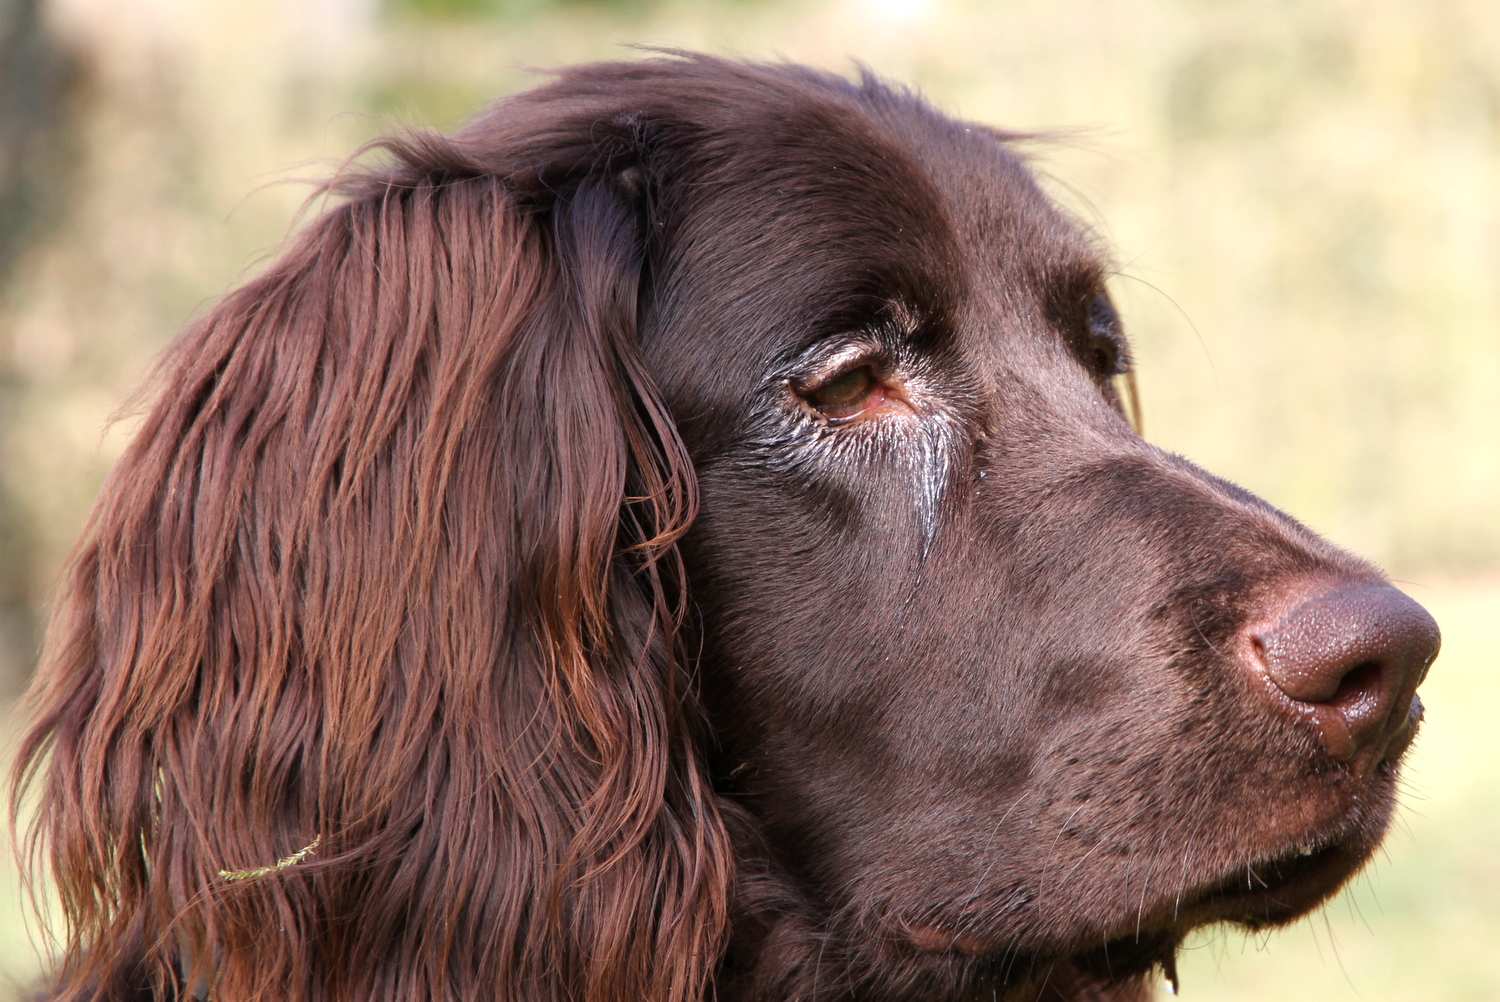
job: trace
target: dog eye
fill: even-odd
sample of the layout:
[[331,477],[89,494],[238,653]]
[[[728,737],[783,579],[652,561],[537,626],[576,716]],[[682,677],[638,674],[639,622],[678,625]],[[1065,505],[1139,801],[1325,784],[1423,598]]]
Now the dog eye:
[[1127,372],[1130,368],[1118,314],[1108,299],[1102,296],[1096,296],[1091,305],[1089,321],[1091,338],[1087,351],[1087,360],[1094,370],[1107,379]]
[[1109,340],[1101,338],[1095,340],[1090,350],[1090,360],[1094,369],[1106,377],[1111,377],[1123,374],[1126,368],[1122,365],[1117,347]]
[[815,387],[803,392],[804,399],[830,421],[844,421],[879,406],[886,396],[870,365],[863,365],[844,372]]

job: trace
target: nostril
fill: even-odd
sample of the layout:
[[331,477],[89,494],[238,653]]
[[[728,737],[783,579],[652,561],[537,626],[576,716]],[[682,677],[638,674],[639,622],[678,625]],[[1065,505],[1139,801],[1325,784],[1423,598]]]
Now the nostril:
[[1350,719],[1371,717],[1380,713],[1384,695],[1389,691],[1385,684],[1382,667],[1378,662],[1366,661],[1356,666],[1338,682],[1338,687],[1327,702]]
[[1381,583],[1328,592],[1296,604],[1270,625],[1251,630],[1248,640],[1269,681],[1316,723],[1325,751],[1345,761],[1372,744],[1388,745],[1397,733],[1407,729],[1415,692],[1438,649],[1438,627],[1424,608],[1396,589]]

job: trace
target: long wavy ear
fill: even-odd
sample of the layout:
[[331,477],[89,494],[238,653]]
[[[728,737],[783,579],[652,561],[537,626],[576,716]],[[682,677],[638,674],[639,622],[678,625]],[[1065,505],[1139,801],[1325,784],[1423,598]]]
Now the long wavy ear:
[[550,207],[520,210],[505,185],[439,138],[391,147],[399,166],[349,185],[349,200],[318,220],[281,261],[180,337],[161,368],[159,401],[102,492],[61,594],[13,783],[38,803],[28,845],[55,882],[67,927],[53,992],[60,999],[208,996],[222,1000],[561,999],[602,1002],[699,999],[722,948],[732,855],[694,744],[695,706],[677,635],[685,596],[674,544],[695,512],[693,470],[638,357],[635,327],[642,238],[629,187],[602,169],[575,181]]

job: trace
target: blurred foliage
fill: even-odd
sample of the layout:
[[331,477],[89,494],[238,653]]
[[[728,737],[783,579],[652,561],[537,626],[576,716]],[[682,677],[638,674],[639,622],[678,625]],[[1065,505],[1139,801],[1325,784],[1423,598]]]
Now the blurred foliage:
[[489,19],[510,21],[537,15],[545,11],[569,6],[602,8],[633,12],[643,11],[652,5],[653,0],[384,0],[382,11],[387,17],[432,20],[463,21]]
[[547,0],[386,0],[382,11],[388,15],[407,16],[428,19],[463,19],[483,17],[510,17],[530,15],[549,5]]
[[[42,24],[38,0],[0,0],[0,297],[5,297],[14,264],[27,247],[41,239],[61,215],[72,153],[69,101],[78,89],[76,67]],[[4,694],[32,661],[38,637],[39,610],[34,587],[40,555],[30,513],[34,500],[8,476],[0,475],[0,695]],[[0,354],[0,432],[24,421],[25,378]]]
[[74,82],[73,66],[41,23],[38,0],[0,0],[0,276],[7,274],[17,252],[58,214],[60,195],[57,173],[66,169],[65,138],[68,132],[64,105]]
[[[917,84],[946,110],[1020,130],[1062,130],[1030,151],[1057,195],[1117,250],[1115,293],[1136,342],[1149,437],[1252,489],[1407,580],[1483,579],[1500,572],[1500,16],[1491,0],[279,0],[0,0],[0,313],[0,685],[14,692],[29,666],[34,623],[100,480],[131,430],[107,421],[173,331],[274,251],[307,195],[297,178],[320,177],[369,138],[403,121],[452,127],[494,98],[538,81],[537,68],[601,58],[638,58],[625,42],[802,60],[849,72],[856,56],[887,75]],[[1428,776],[1440,821],[1411,824],[1412,849],[1374,876],[1395,933],[1347,964],[1401,964],[1400,941],[1435,950],[1443,928],[1483,961],[1500,936],[1500,915],[1474,895],[1494,891],[1493,830],[1464,804],[1493,811],[1500,761],[1476,738],[1470,772],[1455,754]],[[1493,648],[1473,640],[1500,619],[1500,591],[1479,585],[1438,610],[1450,647],[1430,686],[1458,656],[1456,676],[1493,697]],[[1446,958],[1426,990],[1391,989],[1350,976],[1364,998],[1496,998],[1494,977]],[[1296,985],[1231,975],[1211,989],[1192,959],[1186,987],[1199,998],[1356,998],[1340,977],[1297,995]],[[1484,723],[1433,702],[1429,742],[1483,733]],[[1303,948],[1287,937],[1271,944],[1296,972]],[[1238,956],[1197,951],[1235,971]]]

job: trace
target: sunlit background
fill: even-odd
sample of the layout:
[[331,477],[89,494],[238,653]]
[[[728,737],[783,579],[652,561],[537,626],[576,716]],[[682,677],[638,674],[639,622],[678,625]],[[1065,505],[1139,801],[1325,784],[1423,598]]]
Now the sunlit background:
[[[54,574],[129,426],[105,427],[155,351],[203,304],[254,270],[283,237],[313,178],[393,123],[457,124],[492,98],[531,84],[538,69],[598,58],[637,58],[627,42],[805,61],[848,73],[856,60],[919,87],[946,111],[1012,128],[1050,130],[1040,163],[1057,197],[1113,243],[1118,271],[1113,288],[1136,342],[1149,438],[1241,483],[1385,567],[1441,621],[1445,651],[1424,691],[1429,721],[1409,766],[1405,808],[1385,854],[1351,891],[1290,931],[1257,938],[1221,930],[1198,935],[1182,961],[1183,994],[1195,1000],[1500,1000],[1500,672],[1500,89],[1500,8],[1491,0],[664,0],[0,0],[0,688],[8,705],[30,672]],[[0,995],[13,994],[39,969],[23,925],[13,869],[0,885]]]

